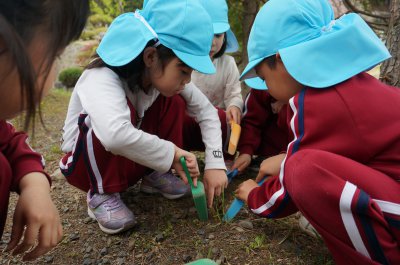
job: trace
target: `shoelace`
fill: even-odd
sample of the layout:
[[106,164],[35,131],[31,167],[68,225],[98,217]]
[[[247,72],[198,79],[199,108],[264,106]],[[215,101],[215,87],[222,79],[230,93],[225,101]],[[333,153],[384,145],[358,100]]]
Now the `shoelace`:
[[167,173],[166,172],[167,176],[166,178],[172,183],[170,184],[174,184],[178,182],[179,182],[180,178],[179,177],[174,175],[171,173]]
[[111,195],[109,195],[109,199],[105,201],[104,200],[104,205],[107,211],[111,211],[122,207],[122,206],[119,202],[119,196],[115,194]]
[[[169,185],[177,183],[179,181],[178,177],[174,175],[170,172],[164,174],[153,176],[151,177],[152,181],[152,182],[156,183],[161,179],[163,179],[167,181],[167,183],[162,183],[163,185],[167,184]],[[154,174],[159,174],[157,173],[156,173]]]

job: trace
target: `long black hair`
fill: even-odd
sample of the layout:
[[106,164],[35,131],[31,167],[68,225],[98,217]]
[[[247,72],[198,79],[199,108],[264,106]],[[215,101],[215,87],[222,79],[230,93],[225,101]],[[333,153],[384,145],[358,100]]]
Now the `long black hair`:
[[[94,55],[91,61],[86,68],[87,69],[97,68],[102,67],[107,67],[116,73],[119,77],[127,82],[129,89],[133,92],[138,89],[144,89],[141,87],[142,83],[142,77],[144,72],[145,66],[143,59],[144,49],[139,55],[126,65],[118,66],[112,66],[108,65],[100,58],[98,54]],[[158,57],[161,63],[162,71],[169,61],[176,57],[175,53],[172,50],[161,44],[156,47]],[[149,47],[154,46],[156,42],[152,40],[147,43],[145,48]]]
[[27,49],[37,33],[42,33],[47,39],[47,52],[46,57],[41,63],[40,71],[43,71],[46,81],[53,63],[61,51],[73,40],[77,39],[80,35],[85,25],[89,12],[89,0],[0,0],[0,42],[5,47],[0,50],[0,56],[9,56],[11,62],[9,66],[10,71],[16,68],[19,78],[21,90],[22,103],[27,105],[20,106],[26,110],[24,129],[28,128],[30,121],[34,120],[36,107],[35,98],[36,85],[40,87],[39,99],[41,98],[44,84],[36,84],[36,78],[37,74],[34,70]]

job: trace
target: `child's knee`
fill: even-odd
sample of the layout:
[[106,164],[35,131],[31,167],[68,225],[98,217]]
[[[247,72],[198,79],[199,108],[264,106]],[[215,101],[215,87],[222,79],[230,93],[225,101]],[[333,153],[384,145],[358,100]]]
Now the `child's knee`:
[[323,151],[317,150],[303,150],[299,151],[293,155],[286,161],[285,166],[284,182],[287,189],[291,197],[295,199],[298,198],[308,198],[315,197],[309,194],[316,194],[321,187],[323,180],[323,172],[324,170],[322,166],[323,162],[326,158],[329,153]]

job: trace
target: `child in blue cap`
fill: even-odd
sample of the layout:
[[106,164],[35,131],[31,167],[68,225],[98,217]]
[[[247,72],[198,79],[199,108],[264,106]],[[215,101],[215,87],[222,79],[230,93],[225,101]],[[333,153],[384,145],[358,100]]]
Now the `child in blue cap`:
[[[217,109],[220,118],[222,131],[224,142],[226,142],[228,125],[231,121],[240,124],[243,106],[243,99],[241,93],[241,87],[239,79],[240,75],[234,58],[226,53],[237,51],[239,46],[236,38],[230,27],[228,19],[228,7],[225,0],[200,0],[201,3],[210,16],[213,24],[214,37],[212,41],[212,46],[209,54],[216,69],[216,74],[210,75],[206,75],[197,71],[193,71],[192,76],[192,81],[203,93]],[[200,134],[200,130],[195,125],[196,121],[190,118],[186,123],[194,125],[188,126],[188,132],[184,135],[196,135],[195,139],[201,139]],[[192,136],[188,141],[188,147],[192,150],[201,150],[204,148],[201,141],[194,142]],[[227,168],[229,169],[233,163],[233,156],[226,153],[224,155]]]
[[400,264],[400,111],[400,90],[382,83],[364,72],[391,56],[385,47],[358,14],[347,14],[335,20],[332,9],[326,0],[270,0],[259,11],[251,31],[248,48],[249,63],[242,75],[242,79],[261,77],[254,80],[259,88],[265,88],[275,99],[288,101],[291,109],[290,124],[293,137],[287,148],[287,153],[280,165],[263,163],[256,181],[267,176],[265,183],[259,188],[254,180],[247,180],[240,185],[236,193],[239,198],[245,200],[254,213],[269,218],[278,218],[290,215],[298,210],[306,217],[323,238],[337,264]]
[[[250,166],[251,170],[254,164],[258,173],[260,163],[265,159],[279,154],[285,152],[288,141],[287,114],[287,104],[277,101],[268,94],[267,91],[251,89],[246,97],[243,115],[241,123],[241,133],[237,148],[239,155],[235,160],[231,170],[237,169],[242,173]],[[254,160],[253,156],[258,156]]]
[[[23,110],[25,114],[25,130],[35,119],[39,103],[52,87],[55,79],[55,61],[69,43],[79,37],[85,25],[89,12],[89,0],[30,0],[28,1],[0,1],[0,132],[0,239],[3,245],[5,241],[10,239],[4,251],[12,251],[12,255],[20,255],[23,261],[31,261],[53,249],[63,237],[62,226],[57,209],[51,198],[51,179],[44,169],[44,158],[30,147],[28,135],[24,132],[18,131],[8,120],[20,116]],[[7,218],[10,192],[18,193],[18,199],[13,212],[12,228],[7,239],[2,237]],[[5,257],[4,260],[15,261],[15,257]]]
[[[199,122],[205,147],[205,164],[204,182],[210,205],[215,194],[219,195],[227,184],[226,170],[222,156],[222,145],[220,123],[216,110],[207,99],[194,85],[190,84],[192,69],[208,74],[214,73],[215,69],[209,57],[209,52],[213,34],[211,21],[207,13],[197,0],[149,0],[140,12],[122,14],[113,21],[97,49],[98,54],[83,73],[76,86],[72,95],[64,128],[62,149],[66,154],[60,162],[60,166],[69,183],[85,191],[89,191],[87,195],[88,211],[89,216],[97,220],[102,231],[112,234],[131,228],[136,222],[133,214],[121,200],[119,193],[141,180],[141,190],[152,193],[157,192],[170,199],[179,198],[190,192],[186,177],[179,161],[180,156],[185,156],[190,173],[196,185],[199,171],[195,155],[184,150],[183,139],[184,120],[187,114]],[[178,178],[170,172],[171,168],[175,169],[182,179]]]
[[238,50],[238,43],[236,38],[230,27],[228,19],[228,7],[225,0],[202,0],[201,2],[212,19],[214,35],[210,52],[210,56],[216,69],[216,74],[206,76],[200,72],[194,71],[192,75],[192,81],[207,97],[213,105],[222,110],[226,110],[226,119],[228,122],[232,120],[239,124],[243,107],[243,101],[241,93],[241,88],[239,79],[240,75],[234,58],[224,53],[234,52]]

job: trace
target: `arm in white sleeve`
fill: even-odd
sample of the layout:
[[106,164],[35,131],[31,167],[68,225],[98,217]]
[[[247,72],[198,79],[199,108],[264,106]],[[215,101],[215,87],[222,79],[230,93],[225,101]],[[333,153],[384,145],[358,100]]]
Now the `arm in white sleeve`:
[[91,125],[95,134],[106,149],[116,155],[120,155],[125,157],[140,164],[161,172],[165,172],[170,169],[174,156],[174,144],[168,141],[163,140],[156,136],[145,132],[134,127],[131,121],[131,113],[127,103],[127,98],[122,82],[116,74],[107,68],[99,68],[86,71],[86,76],[82,77],[76,87],[83,108],[90,118]]
[[181,94],[186,101],[188,115],[194,118],[199,124],[201,130],[202,138],[205,148],[205,169],[226,169],[223,157],[222,148],[222,140],[221,125],[218,114],[217,109],[211,104],[207,98],[193,83],[189,83]]
[[224,93],[224,104],[227,108],[231,106],[237,106],[242,112],[244,103],[241,92],[241,85],[239,80],[240,74],[234,59],[232,56],[224,55],[224,65],[223,69],[224,73],[220,75],[227,77],[226,78],[226,83]]

